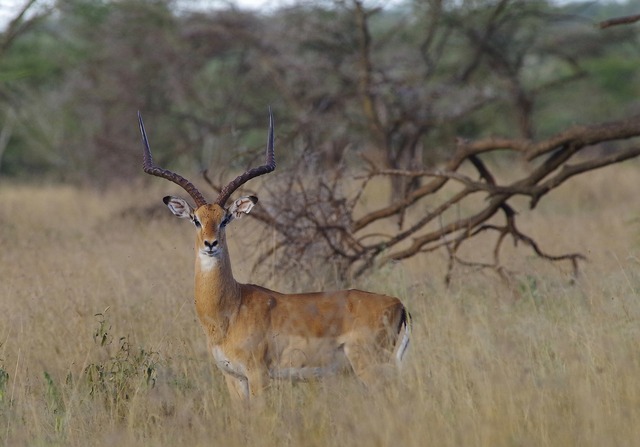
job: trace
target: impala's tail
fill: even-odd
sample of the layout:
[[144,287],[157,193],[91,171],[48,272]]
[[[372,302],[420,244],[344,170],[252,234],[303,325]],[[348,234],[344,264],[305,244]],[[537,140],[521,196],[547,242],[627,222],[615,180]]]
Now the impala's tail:
[[396,363],[399,367],[405,354],[408,347],[410,341],[411,329],[412,325],[410,312],[408,312],[406,308],[403,308],[401,318],[398,329],[398,335],[397,344],[395,352]]

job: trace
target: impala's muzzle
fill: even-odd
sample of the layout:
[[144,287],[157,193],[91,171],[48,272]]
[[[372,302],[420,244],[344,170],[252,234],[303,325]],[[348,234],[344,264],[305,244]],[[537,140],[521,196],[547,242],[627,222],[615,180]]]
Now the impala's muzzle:
[[204,248],[200,250],[202,254],[209,256],[215,256],[218,254],[219,250],[218,246],[218,242],[217,240],[209,241],[205,240],[204,242],[203,240]]
[[218,255],[219,254],[219,250],[215,249],[201,249],[200,252],[203,255],[210,257],[214,257]]

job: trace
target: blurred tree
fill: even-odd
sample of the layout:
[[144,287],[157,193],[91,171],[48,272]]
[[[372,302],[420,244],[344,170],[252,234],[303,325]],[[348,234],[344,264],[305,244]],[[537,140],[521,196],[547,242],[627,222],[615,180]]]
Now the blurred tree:
[[[388,168],[405,169],[431,166],[446,155],[446,144],[457,134],[473,137],[498,132],[528,137],[556,132],[566,123],[598,118],[597,108],[604,105],[583,92],[594,91],[607,97],[609,107],[625,106],[633,95],[636,35],[622,29],[604,38],[590,26],[601,8],[615,15],[615,4],[556,7],[544,1],[500,0],[418,1],[382,8],[379,2],[346,1],[304,3],[262,14],[229,7],[215,10],[187,9],[172,0],[67,0],[49,4],[55,15],[22,15],[5,34],[4,56],[0,60],[4,109],[15,116],[2,121],[14,124],[1,172],[48,171],[64,178],[102,183],[132,176],[138,157],[130,148],[135,138],[135,110],[151,115],[156,153],[191,169],[224,164],[238,152],[215,150],[219,148],[253,148],[262,143],[266,105],[272,104],[278,118],[281,143],[299,151],[312,150],[319,167],[332,167],[344,160],[356,161],[350,154],[362,154]],[[394,201],[419,186],[417,179],[394,179]],[[626,62],[627,85],[623,87],[598,61],[609,58],[612,71]],[[554,101],[559,95],[564,103],[587,98],[587,104],[579,110],[558,109]]]
[[[23,76],[23,70],[37,71],[37,67],[29,67],[30,63],[39,62],[32,58],[30,52],[26,50],[24,60],[20,64],[12,61],[8,64],[4,65],[0,71],[0,101],[6,105],[0,109],[0,119],[2,123],[0,127],[0,172],[2,172],[2,166],[3,156],[11,141],[16,123],[16,97],[8,84],[14,79]],[[18,7],[13,17],[8,19],[8,22],[0,34],[0,61],[8,60],[6,56],[8,52],[20,46],[17,42],[19,37],[27,34],[45,19],[51,11],[51,7],[37,0],[27,0]],[[25,48],[20,48],[17,52],[22,55]]]
[[[446,2],[438,0],[415,2],[388,11],[357,0],[337,1],[331,6],[301,4],[274,17],[256,50],[262,54],[250,62],[267,72],[288,111],[286,119],[291,131],[288,137],[297,147],[312,148],[321,160],[322,166],[334,166],[345,154],[346,148],[358,150],[390,169],[413,169],[438,163],[446,153],[444,146],[461,132],[468,136],[486,135],[496,131],[529,139],[538,135],[535,119],[540,103],[587,75],[582,59],[594,53],[604,54],[611,41],[594,35],[590,26],[543,1],[519,1],[515,0]],[[419,179],[392,178],[392,200],[400,200],[418,187]],[[573,28],[570,36],[578,41],[589,38],[589,52],[577,45],[561,45],[569,27]],[[553,116],[549,108],[544,113]]]
[[[301,216],[286,203],[257,216],[280,229],[290,225],[272,216],[289,216],[311,225],[297,230],[303,239],[326,242],[327,258],[344,260],[343,274],[365,251],[364,268],[383,257],[390,244],[367,233],[370,223],[392,218],[398,227],[391,240],[407,240],[421,227],[404,212],[420,201],[435,183],[426,175],[441,163],[456,169],[466,146],[453,141],[490,141],[494,134],[518,143],[520,148],[548,140],[576,123],[600,122],[613,116],[636,116],[639,69],[638,35],[631,26],[608,28],[606,35],[593,25],[607,18],[633,14],[631,3],[588,2],[561,6],[545,0],[413,0],[388,5],[383,1],[345,0],[305,2],[266,12],[245,11],[232,6],[206,10],[198,1],[189,9],[176,0],[60,0],[30,14],[37,3],[31,0],[4,32],[0,41],[0,169],[3,175],[48,176],[98,185],[141,177],[135,111],[144,113],[159,165],[192,172],[216,165],[217,184],[251,162],[264,142],[267,106],[272,104],[276,118],[279,162],[298,167],[284,187],[288,194],[306,193],[301,203],[318,208],[320,215]],[[341,189],[345,178],[364,165],[371,176],[387,172],[393,194],[383,207],[358,216],[355,210],[361,192],[351,195]],[[614,156],[627,134],[600,140]],[[490,157],[518,158],[512,154],[528,151],[492,147]],[[541,179],[528,178],[530,188],[519,193],[535,195]],[[294,237],[281,231],[283,245]],[[504,201],[488,214],[507,209]],[[310,178],[316,195],[309,194]],[[558,168],[553,159],[544,165]],[[419,244],[414,254],[427,249]],[[361,237],[370,242],[359,247]],[[604,146],[589,143],[597,151]]]

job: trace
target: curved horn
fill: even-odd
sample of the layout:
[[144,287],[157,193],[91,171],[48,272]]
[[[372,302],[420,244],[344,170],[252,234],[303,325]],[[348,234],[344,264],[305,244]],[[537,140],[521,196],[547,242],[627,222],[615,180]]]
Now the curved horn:
[[276,165],[274,153],[274,121],[271,107],[269,107],[269,126],[268,139],[266,153],[266,160],[264,165],[251,169],[237,177],[221,190],[215,202],[217,204],[224,208],[227,201],[233,192],[246,182],[251,179],[271,172],[275,169]]
[[196,203],[197,207],[207,204],[207,203],[203,196],[193,184],[185,178],[171,171],[159,167],[154,164],[152,158],[149,144],[143,122],[141,114],[138,110],[138,116],[139,124],[143,145],[143,169],[148,174],[164,178],[173,182],[182,187],[193,198]]

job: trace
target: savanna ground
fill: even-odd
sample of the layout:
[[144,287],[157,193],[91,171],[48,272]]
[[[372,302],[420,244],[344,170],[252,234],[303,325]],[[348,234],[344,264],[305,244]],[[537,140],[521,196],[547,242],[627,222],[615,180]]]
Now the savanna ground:
[[[450,288],[443,287],[444,254],[432,254],[380,269],[352,286],[397,295],[411,308],[414,324],[413,338],[403,372],[383,389],[369,392],[352,379],[340,377],[309,384],[280,383],[270,389],[261,411],[235,411],[230,405],[225,386],[209,355],[192,306],[192,228],[162,209],[161,196],[176,191],[166,182],[99,193],[66,187],[0,184],[0,439],[3,446],[32,445],[97,446],[107,445],[342,446],[446,446],[483,445],[488,446],[635,445],[640,437],[640,274],[640,195],[637,190],[640,165],[636,162],[601,170],[575,179],[544,200],[533,214],[520,206],[520,225],[551,252],[581,251],[589,257],[576,284],[571,284],[569,266],[554,266],[534,258],[523,248],[514,249],[504,257],[509,266],[522,272],[508,287],[490,274],[459,269]],[[247,282],[255,252],[251,219],[242,219],[229,229],[235,275]],[[299,291],[292,278],[274,273],[249,280],[285,291]],[[130,212],[133,206],[145,208],[158,203],[158,213]],[[311,288],[335,287],[320,281]],[[469,250],[482,250],[482,242]]]

